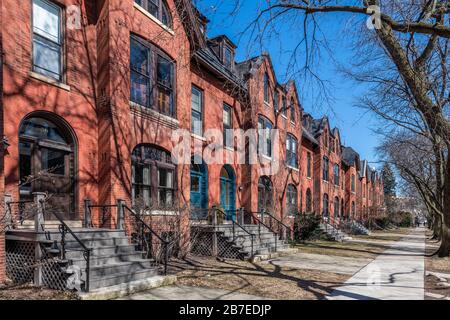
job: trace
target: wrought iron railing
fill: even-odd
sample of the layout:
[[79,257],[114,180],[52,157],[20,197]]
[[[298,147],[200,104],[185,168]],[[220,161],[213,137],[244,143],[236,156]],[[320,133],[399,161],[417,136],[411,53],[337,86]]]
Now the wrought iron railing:
[[[164,275],[167,275],[168,267],[168,261],[170,256],[169,249],[170,241],[164,239],[145,222],[141,215],[134,211],[133,209],[122,203],[123,204],[119,204],[119,220],[120,218],[121,214],[125,221],[127,212],[135,221],[136,227],[135,240],[137,244],[137,250],[143,251],[146,258],[150,258],[154,259],[156,263],[163,263],[163,271]],[[156,244],[156,249],[152,239],[156,238],[160,245]],[[150,239],[145,235],[150,234]],[[157,253],[162,251],[162,255]]]
[[[245,235],[242,236],[245,237],[250,237],[251,245],[251,255],[253,258],[254,254],[254,243],[256,235],[250,232],[242,225],[238,222],[239,213],[243,213],[243,209],[241,209],[237,210],[230,211],[227,213],[233,213],[234,219],[229,220],[232,224],[232,228],[233,242],[236,242],[237,237],[236,234],[236,230],[238,229],[244,231]],[[219,209],[215,209],[217,214],[221,216],[226,220],[228,216],[223,210]]]
[[[52,210],[46,211],[45,206],[45,201],[41,199],[40,203],[43,213],[49,213],[55,217],[59,222],[60,224],[58,229],[61,235],[60,243],[61,247],[60,253],[60,257],[62,261],[66,261],[66,252],[67,254],[66,245],[66,237],[69,233],[72,237],[78,244],[80,246],[83,253],[83,257],[86,262],[85,272],[86,276],[84,288],[85,293],[90,291],[90,260],[91,256],[92,248],[88,248],[76,235],[72,230],[64,221],[60,214]],[[71,249],[71,251],[76,251],[76,249]]]
[[293,227],[289,226],[279,219],[273,215],[268,212],[264,211],[259,211],[257,212],[253,212],[251,213],[254,220],[259,226],[259,230],[261,229],[261,225],[267,228],[277,235],[280,240],[284,240],[293,241],[293,231],[294,233]]
[[[102,228],[115,228],[117,223],[117,221],[114,221],[114,217],[118,216],[112,212],[118,208],[117,204],[113,205],[100,205],[102,204],[93,205],[88,198],[85,202],[85,213],[83,225],[87,228],[91,228],[95,227]],[[98,210],[99,212],[95,215],[95,219],[93,219],[93,210]]]

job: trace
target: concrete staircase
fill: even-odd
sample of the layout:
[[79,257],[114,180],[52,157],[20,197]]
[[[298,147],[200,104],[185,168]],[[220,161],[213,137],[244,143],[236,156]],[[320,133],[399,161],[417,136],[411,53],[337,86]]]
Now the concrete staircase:
[[247,230],[250,234],[254,234],[253,247],[253,256],[252,253],[252,245],[251,236],[241,228],[235,225],[233,237],[233,228],[232,224],[225,224],[217,227],[217,230],[220,232],[222,240],[227,241],[230,246],[231,246],[240,253],[240,259],[252,259],[258,256],[263,256],[289,249],[289,245],[286,241],[278,239],[276,234],[266,227],[261,225],[260,233],[258,225],[244,225],[243,228]]
[[350,229],[352,234],[359,235],[370,235],[370,231],[363,225],[360,223],[355,221],[351,221],[349,227]]
[[334,241],[341,242],[347,241],[353,239],[351,237],[341,230],[328,223],[322,222],[320,225],[320,229],[331,237]]
[[[158,275],[158,270],[155,266],[152,260],[142,258],[143,253],[136,250],[135,245],[131,244],[124,231],[111,230],[105,229],[89,229],[77,228],[72,229],[74,233],[85,246],[92,249],[90,259],[90,290],[98,289],[149,278]],[[81,274],[79,275],[82,282],[86,282],[86,261],[83,256],[83,251],[80,251],[81,247],[71,234],[66,234],[66,262],[68,266],[73,266],[70,270],[80,270]],[[52,241],[60,241],[61,235],[59,232],[50,230],[48,235]]]

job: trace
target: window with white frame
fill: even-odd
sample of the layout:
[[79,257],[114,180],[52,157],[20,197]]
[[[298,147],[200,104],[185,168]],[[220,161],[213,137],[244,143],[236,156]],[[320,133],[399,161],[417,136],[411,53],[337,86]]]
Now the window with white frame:
[[52,2],[44,0],[33,0],[33,12],[32,16],[33,32],[33,71],[60,81],[63,81],[63,47],[62,24],[62,8]]
[[191,104],[192,110],[192,133],[198,136],[203,136],[203,91],[198,88],[194,86],[192,86],[192,106]]
[[233,147],[233,142],[232,121],[232,109],[230,105],[224,104],[223,115],[223,142],[226,147]]

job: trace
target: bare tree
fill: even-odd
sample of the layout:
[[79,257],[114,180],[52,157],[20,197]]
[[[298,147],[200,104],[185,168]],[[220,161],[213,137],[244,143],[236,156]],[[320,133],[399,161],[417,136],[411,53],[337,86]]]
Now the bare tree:
[[[449,64],[448,43],[450,36],[450,0],[422,0],[416,1],[386,0],[365,0],[343,1],[319,0],[260,0],[259,11],[246,29],[256,35],[253,39],[258,40],[263,38],[265,33],[275,34],[280,20],[288,17],[297,24],[296,28],[301,36],[296,47],[304,47],[302,70],[308,70],[315,77],[312,66],[318,63],[317,54],[322,48],[332,54],[320,26],[321,17],[335,18],[342,16],[358,19],[363,27],[357,33],[358,42],[356,46],[360,64],[352,66],[352,70],[358,70],[357,75],[353,72],[347,73],[359,81],[374,85],[379,90],[371,93],[383,102],[383,88],[391,89],[384,92],[391,98],[400,94],[401,106],[400,110],[402,117],[398,116],[399,109],[393,103],[386,105],[384,110],[373,108],[379,115],[392,122],[399,128],[411,129],[416,133],[427,137],[432,143],[433,154],[437,157],[435,162],[438,185],[443,186],[437,190],[437,197],[442,197],[442,240],[439,256],[450,256],[450,162],[448,155],[450,148],[450,132],[449,109],[450,96],[447,69]],[[361,101],[367,106],[379,106],[374,98]],[[295,49],[293,55],[293,65],[298,66],[300,59],[296,59],[300,50]],[[336,19],[332,21],[337,27],[341,20]]]

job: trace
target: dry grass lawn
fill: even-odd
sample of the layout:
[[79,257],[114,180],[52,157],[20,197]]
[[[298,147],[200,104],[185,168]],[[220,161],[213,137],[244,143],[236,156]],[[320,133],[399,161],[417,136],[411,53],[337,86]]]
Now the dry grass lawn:
[[16,285],[8,284],[0,288],[0,300],[76,300],[78,299],[77,295],[70,292],[64,292],[42,288],[36,287],[30,284],[20,285]]
[[224,261],[219,261],[213,258],[201,257],[190,257],[185,261],[181,261],[172,263],[172,270],[176,270],[178,278],[177,284],[191,286],[221,289],[264,297],[266,298],[284,300],[317,300],[332,292],[334,288],[338,287],[349,278],[349,276],[310,270],[303,270],[279,267],[269,263],[260,264],[234,260]]
[[[344,257],[365,258],[370,258],[375,259],[380,254],[389,248],[392,243],[401,239],[409,233],[411,229],[396,229],[398,230],[386,231],[378,231],[372,232],[370,236],[351,236],[355,241],[341,242],[343,243],[319,240],[313,241],[306,241],[303,243],[295,246],[302,252],[316,254],[331,255]],[[359,243],[358,240],[364,240]]]
[[[433,232],[429,231],[427,233],[426,247],[425,268],[426,272],[430,272],[445,273],[450,274],[450,257],[444,258],[440,258],[434,254],[438,249],[440,243],[434,240],[430,240]],[[437,294],[443,296],[450,297],[450,288],[439,285],[440,280],[436,277],[431,275],[429,276],[425,276],[425,286],[426,292]]]

